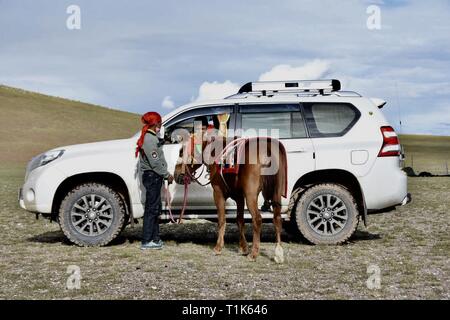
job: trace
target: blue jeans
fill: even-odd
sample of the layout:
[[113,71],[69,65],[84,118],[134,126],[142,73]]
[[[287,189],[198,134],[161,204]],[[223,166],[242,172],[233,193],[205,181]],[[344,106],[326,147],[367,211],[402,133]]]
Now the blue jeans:
[[161,190],[163,179],[162,177],[153,171],[149,170],[145,170],[142,175],[142,182],[145,187],[146,191],[146,196],[144,216],[143,223],[143,228],[142,243],[146,243],[152,240],[155,241],[160,241],[159,230],[159,223],[158,219],[161,212]]

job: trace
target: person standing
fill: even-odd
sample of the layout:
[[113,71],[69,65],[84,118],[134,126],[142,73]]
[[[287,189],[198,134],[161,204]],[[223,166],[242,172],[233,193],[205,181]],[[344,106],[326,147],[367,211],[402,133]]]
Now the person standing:
[[161,116],[156,112],[148,112],[143,115],[141,119],[144,125],[142,129],[140,137],[137,142],[137,146],[135,156],[139,158],[139,164],[142,175],[142,182],[146,190],[146,197],[143,224],[143,229],[141,249],[162,249],[163,243],[159,234],[159,224],[158,219],[161,212],[161,188],[164,179],[167,179],[170,184],[173,180],[173,176],[168,171],[166,162],[163,151],[163,139],[159,139],[157,134],[160,130],[162,123]]

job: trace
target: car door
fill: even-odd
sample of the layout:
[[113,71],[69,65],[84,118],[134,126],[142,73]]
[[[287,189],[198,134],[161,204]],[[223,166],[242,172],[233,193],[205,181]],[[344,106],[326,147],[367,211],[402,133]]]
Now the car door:
[[[228,123],[228,128],[233,130],[235,122],[234,105],[224,106],[210,106],[193,109],[184,112],[169,120],[164,123],[165,138],[164,151],[168,165],[168,169],[170,173],[174,172],[176,163],[179,157],[179,153],[181,148],[181,144],[173,140],[171,136],[175,129],[182,128],[187,130],[192,133],[194,129],[194,121],[200,117],[206,117],[210,119],[220,114],[231,114]],[[212,189],[209,180],[208,173],[204,165],[195,172],[199,176],[198,180],[201,184],[194,182],[189,185],[187,200],[187,209],[212,210],[216,209],[214,201]],[[184,195],[184,186],[174,183],[169,187],[172,200],[171,204],[173,209],[181,208],[183,203]],[[164,190],[162,196],[165,197]]]
[[307,125],[314,147],[316,155],[316,170],[333,169],[340,169],[352,172],[358,169],[362,169],[369,164],[369,151],[367,147],[371,145],[370,143],[364,143],[363,137],[356,135],[358,134],[349,132],[357,122],[361,115],[360,111],[356,107],[349,103],[328,102],[328,103],[319,102],[315,103],[304,103],[303,107],[305,111]]
[[[283,206],[288,206],[290,193],[298,179],[303,175],[314,170],[315,166],[314,151],[312,143],[308,136],[302,109],[299,103],[280,103],[278,104],[246,104],[239,105],[239,113],[237,117],[237,127],[241,128],[242,132],[242,136],[265,136],[267,135],[279,139],[284,146],[287,152],[288,172],[288,197],[282,199]],[[259,204],[262,205],[263,201],[262,195],[259,199]]]

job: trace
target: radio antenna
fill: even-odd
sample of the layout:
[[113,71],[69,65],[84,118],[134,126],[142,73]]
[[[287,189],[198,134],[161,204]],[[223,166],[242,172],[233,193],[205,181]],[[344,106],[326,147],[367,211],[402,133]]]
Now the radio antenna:
[[398,84],[399,83],[395,82],[395,92],[397,108],[398,113],[399,129],[399,134],[402,134],[402,128],[401,111],[401,107],[399,102],[398,89]]

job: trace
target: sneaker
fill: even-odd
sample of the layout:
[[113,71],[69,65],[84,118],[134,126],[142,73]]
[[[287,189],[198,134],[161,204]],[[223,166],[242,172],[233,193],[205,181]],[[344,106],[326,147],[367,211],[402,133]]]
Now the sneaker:
[[162,249],[162,244],[158,242],[150,241],[151,242],[143,243],[141,245],[141,250],[152,249]]
[[161,244],[159,245],[164,246],[164,243],[161,239],[157,241],[153,241],[156,243]]

